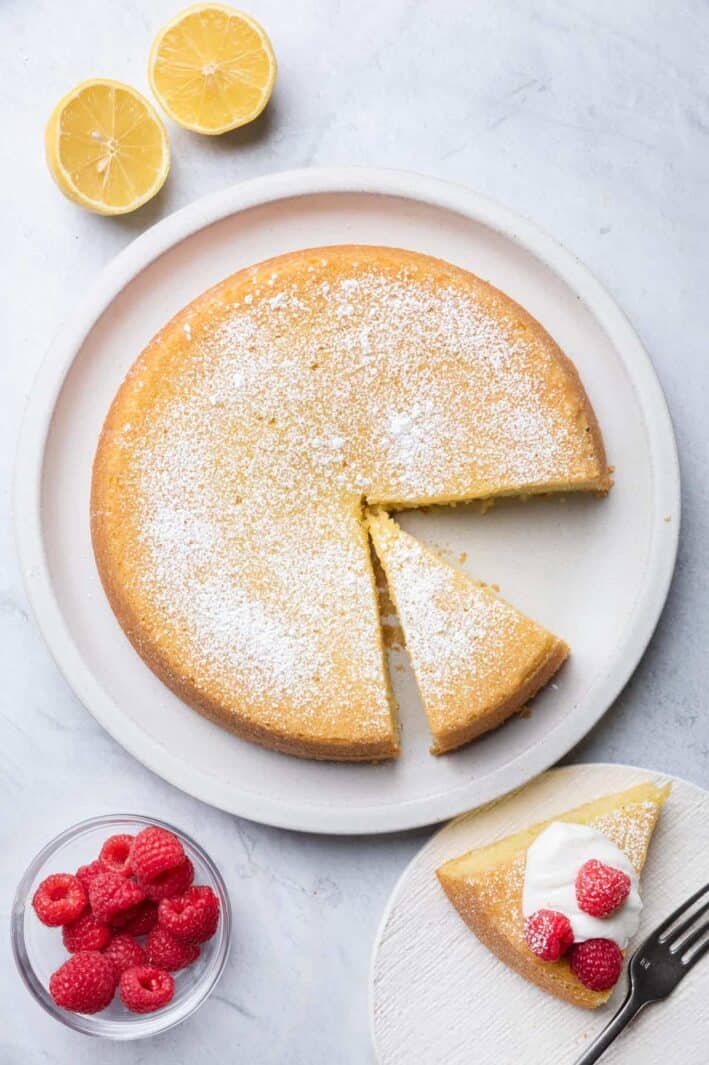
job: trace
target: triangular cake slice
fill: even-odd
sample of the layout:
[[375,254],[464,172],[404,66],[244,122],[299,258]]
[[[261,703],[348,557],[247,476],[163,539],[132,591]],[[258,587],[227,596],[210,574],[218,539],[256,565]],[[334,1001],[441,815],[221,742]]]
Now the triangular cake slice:
[[403,530],[385,513],[373,510],[369,515],[369,528],[376,552],[382,564],[403,631],[405,641],[433,737],[432,754],[442,754],[464,744],[500,724],[521,707],[553,676],[570,652],[566,644],[497,596],[492,590],[448,563]]
[[[583,1007],[594,1008],[604,1003],[613,991],[593,991],[584,986],[572,972],[567,957],[555,962],[543,961],[530,951],[525,940],[522,901],[527,850],[539,834],[550,824],[551,820],[540,823],[485,847],[473,850],[437,869],[438,879],[459,914],[484,945],[522,976],[560,998]],[[552,819],[589,826],[600,832],[625,853],[639,875],[644,865],[649,845],[660,811],[670,791],[670,784],[662,787],[648,781],[621,792],[602,797]]]

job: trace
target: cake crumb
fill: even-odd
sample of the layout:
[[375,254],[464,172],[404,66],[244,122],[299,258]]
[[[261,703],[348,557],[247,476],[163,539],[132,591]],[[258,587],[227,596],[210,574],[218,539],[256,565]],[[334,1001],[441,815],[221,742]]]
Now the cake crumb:
[[383,640],[385,647],[393,651],[403,650],[403,633],[397,619],[392,622],[382,622],[381,627]]

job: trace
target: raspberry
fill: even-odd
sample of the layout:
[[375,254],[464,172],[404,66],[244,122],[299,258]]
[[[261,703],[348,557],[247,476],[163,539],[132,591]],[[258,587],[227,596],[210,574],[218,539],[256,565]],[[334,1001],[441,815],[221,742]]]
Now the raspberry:
[[582,865],[577,875],[575,885],[577,902],[581,910],[593,916],[601,918],[609,916],[624,903],[631,889],[631,878],[624,872],[592,858]]
[[196,944],[181,943],[162,927],[158,926],[148,936],[146,946],[148,957],[150,964],[168,971],[176,971],[186,967],[196,961],[200,953],[200,947]]
[[156,926],[158,918],[158,910],[157,903],[147,899],[128,910],[119,913],[111,920],[111,927],[134,936],[146,935]]
[[159,1009],[171,1001],[174,993],[174,979],[169,973],[154,967],[142,965],[129,968],[120,976],[119,989],[120,997],[124,1004],[131,1012],[146,1013]]
[[51,875],[41,882],[34,894],[32,904],[40,921],[47,926],[56,927],[77,921],[87,907],[87,893],[81,882],[75,875],[59,873]]
[[135,875],[142,881],[149,881],[179,865],[185,857],[182,843],[170,832],[155,825],[142,830],[134,839],[131,854],[131,861]]
[[540,909],[525,919],[524,932],[525,940],[534,954],[545,961],[557,961],[569,948],[573,942],[573,932],[568,918],[563,914],[557,911],[546,909]]
[[137,884],[113,872],[107,872],[94,877],[89,884],[89,901],[94,914],[99,921],[110,923],[119,914],[134,907],[144,899],[143,889]]
[[104,956],[110,960],[116,973],[117,980],[126,969],[136,966],[145,965],[147,960],[146,951],[131,934],[121,933],[115,935],[104,951]]
[[605,991],[613,987],[619,978],[623,964],[623,954],[615,942],[609,939],[597,938],[574,944],[570,957],[571,969],[584,986],[594,991]]
[[71,924],[64,926],[62,934],[63,944],[68,952],[73,953],[84,951],[99,951],[106,947],[112,937],[112,931],[108,926],[98,921],[92,912],[86,912],[76,921]]
[[167,870],[151,880],[142,882],[147,898],[157,901],[182,894],[191,886],[194,878],[194,867],[189,858],[185,857],[181,863],[173,869]]
[[133,871],[130,862],[130,853],[134,838],[131,834],[118,834],[110,837],[104,842],[99,855],[99,859],[107,869],[125,877],[131,876]]
[[159,904],[158,913],[159,924],[182,943],[204,943],[214,935],[219,922],[219,900],[209,886],[196,886],[188,889],[183,895],[162,900]]
[[58,969],[52,975],[49,982],[49,991],[56,1004],[64,1009],[87,1014],[96,1013],[108,1006],[113,998],[116,986],[116,975],[112,964],[104,955],[96,951],[83,951],[73,955]]
[[81,882],[88,893],[89,882],[96,876],[100,874],[108,871],[101,861],[97,859],[86,865],[80,866],[75,875]]

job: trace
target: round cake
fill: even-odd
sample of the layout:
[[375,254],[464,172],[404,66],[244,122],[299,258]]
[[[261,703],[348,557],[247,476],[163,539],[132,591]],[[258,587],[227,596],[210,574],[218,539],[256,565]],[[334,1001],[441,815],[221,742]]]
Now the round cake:
[[162,329],[132,366],[107,416],[95,458],[91,506],[94,551],[102,582],[120,624],[142,658],[185,702],[242,737],[294,755],[341,760],[377,760],[396,756],[399,750],[396,714],[384,658],[364,507],[373,504],[391,510],[475,499],[575,490],[606,492],[610,482],[600,431],[576,369],[541,325],[513,300],[467,271],[418,253],[379,247],[339,246],[295,252],[238,272],[192,302]]

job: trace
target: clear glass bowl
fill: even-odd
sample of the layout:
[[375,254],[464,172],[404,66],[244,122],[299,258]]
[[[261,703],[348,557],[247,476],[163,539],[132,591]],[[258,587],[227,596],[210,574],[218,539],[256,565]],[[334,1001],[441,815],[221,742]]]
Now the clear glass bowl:
[[[225,884],[218,870],[210,858],[195,841],[174,826],[158,820],[137,815],[108,815],[83,821],[65,831],[48,843],[33,860],[20,881],[13,904],[11,919],[11,933],[13,953],[20,975],[33,996],[47,1012],[68,1027],[87,1034],[115,1040],[130,1040],[155,1035],[173,1027],[188,1017],[205,1001],[216,985],[226,964],[231,938],[231,909]],[[50,975],[69,957],[62,943],[61,929],[43,926],[34,912],[31,901],[36,888],[45,877],[53,873],[70,872],[96,858],[103,843],[108,836],[119,833],[134,834],[149,825],[158,825],[174,833],[181,841],[195,868],[195,884],[209,884],[219,898],[221,917],[215,936],[203,946],[199,959],[191,966],[174,974],[176,994],[168,1005],[150,1014],[134,1014],[125,1009],[117,994],[109,1007],[100,1013],[89,1015],[66,1011],[55,1004],[48,991]]]

